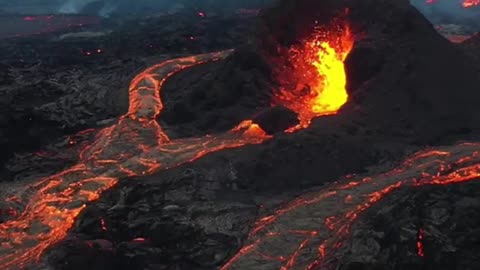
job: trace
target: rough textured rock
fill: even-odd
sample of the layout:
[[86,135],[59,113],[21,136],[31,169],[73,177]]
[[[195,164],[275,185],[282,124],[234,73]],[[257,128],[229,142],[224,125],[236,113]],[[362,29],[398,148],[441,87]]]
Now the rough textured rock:
[[256,123],[268,134],[272,134],[279,133],[283,132],[289,128],[293,127],[299,123],[297,114],[284,107],[280,106],[275,106],[260,112],[256,114],[253,118],[254,123]]
[[[48,257],[56,269],[83,269],[87,266],[92,269],[106,269],[103,267],[118,267],[124,269],[213,269],[227,259],[240,246],[242,237],[247,233],[257,213],[257,205],[249,195],[234,185],[235,173],[225,160],[219,162],[215,168],[185,168],[177,170],[173,173],[167,172],[157,175],[126,182],[105,195],[101,200],[84,212],[71,233],[71,237],[52,251]],[[101,246],[88,248],[88,243],[100,241],[97,239],[106,239],[109,249]]]
[[476,34],[472,36],[472,37],[461,44],[461,47],[466,50],[469,56],[477,63],[476,68],[477,71],[480,72],[480,34]]
[[68,37],[64,31],[22,38],[2,40],[0,47],[0,115],[0,146],[3,150],[0,156],[0,163],[4,163],[15,152],[31,151],[46,144],[54,142],[60,137],[90,127],[104,126],[111,119],[117,117],[126,112],[128,105],[128,87],[132,78],[146,67],[180,54],[191,54],[229,48],[242,42],[243,33],[249,29],[252,18],[237,16],[203,18],[189,14],[146,18],[123,22],[112,31],[94,28],[75,29],[74,33],[81,31],[102,31],[103,35]]
[[[353,236],[349,245],[341,252],[345,255],[340,263],[340,269],[371,269],[372,265],[380,269],[453,269],[459,268],[472,269],[477,269],[480,265],[477,257],[479,232],[476,228],[480,222],[478,208],[480,202],[478,198],[478,183],[470,183],[444,187],[427,187],[420,189],[405,188],[370,209],[352,231]],[[419,256],[417,244],[420,230],[423,235],[422,243],[424,256]]]

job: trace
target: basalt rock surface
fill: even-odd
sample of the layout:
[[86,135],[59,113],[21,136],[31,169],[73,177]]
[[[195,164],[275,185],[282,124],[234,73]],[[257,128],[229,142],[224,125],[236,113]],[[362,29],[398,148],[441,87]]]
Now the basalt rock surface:
[[477,71],[480,72],[480,34],[477,33],[467,40],[460,44],[461,47],[466,50],[468,55],[477,63],[476,68]]
[[480,263],[477,257],[480,233],[477,227],[480,221],[478,207],[480,203],[478,198],[479,188],[479,183],[468,183],[447,187],[426,187],[421,189],[405,188],[395,193],[368,211],[352,230],[352,237],[349,244],[340,251],[339,269],[386,269],[390,270],[411,269],[475,269],[480,267]]

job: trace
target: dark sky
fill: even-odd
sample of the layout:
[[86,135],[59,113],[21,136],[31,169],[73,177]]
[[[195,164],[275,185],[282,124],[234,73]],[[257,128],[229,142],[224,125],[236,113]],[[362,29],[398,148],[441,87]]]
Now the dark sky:
[[79,12],[88,5],[97,2],[98,6],[104,6],[104,9],[114,9],[124,7],[132,8],[136,10],[148,9],[156,11],[165,11],[180,5],[193,7],[228,8],[233,8],[241,6],[250,7],[258,7],[275,0],[0,0],[0,9],[11,12],[28,14],[43,13],[54,13],[58,12],[71,13]]
[[[167,12],[180,9],[183,6],[188,8],[207,9],[221,11],[243,7],[248,8],[258,8],[270,4],[276,0],[0,0],[0,9],[11,13],[34,14],[67,13],[79,13],[87,7],[89,11],[95,10],[99,15],[106,16],[112,12],[126,13],[161,12]],[[409,0],[435,24],[443,24],[447,23],[456,24],[473,24],[477,23],[480,27],[480,8],[468,9],[464,9],[460,4],[462,0],[436,0],[436,4],[430,5],[425,4],[426,0]]]

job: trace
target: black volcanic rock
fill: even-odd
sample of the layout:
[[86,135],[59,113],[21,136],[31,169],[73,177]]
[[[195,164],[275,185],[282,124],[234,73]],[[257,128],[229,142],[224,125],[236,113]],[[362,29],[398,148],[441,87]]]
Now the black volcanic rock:
[[480,75],[480,34],[478,33],[465,41],[461,44],[460,45],[462,48],[466,50],[467,54],[477,63],[476,68]]
[[256,123],[268,134],[273,134],[285,131],[285,130],[298,124],[299,123],[297,114],[286,108],[281,106],[275,106],[262,111],[259,113],[252,119],[254,123]]
[[[379,269],[392,270],[415,269],[435,269],[444,270],[465,268],[466,269],[479,269],[480,263],[478,259],[480,232],[477,228],[480,223],[479,201],[479,183],[458,184],[447,188],[445,186],[427,187],[419,189],[409,188],[404,188],[388,197],[383,202],[368,210],[358,223],[352,229],[352,237],[347,245],[340,252],[343,258],[339,263],[339,269],[378,269],[368,267],[375,264]],[[423,256],[419,256],[417,244],[420,230],[424,238],[420,242],[423,247]]]
[[259,65],[257,56],[253,51],[242,50],[233,53],[231,57],[224,61],[211,63],[194,67],[181,72],[167,81],[161,95],[165,103],[170,105],[165,107],[159,117],[160,121],[165,122],[176,137],[187,137],[200,136],[206,133],[216,133],[225,131],[230,129],[246,119],[250,119],[261,110],[269,108],[272,99],[270,90],[271,84],[267,66]]

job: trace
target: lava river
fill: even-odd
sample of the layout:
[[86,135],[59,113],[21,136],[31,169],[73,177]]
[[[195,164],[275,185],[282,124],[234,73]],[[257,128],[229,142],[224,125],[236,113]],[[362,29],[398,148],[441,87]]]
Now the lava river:
[[269,138],[259,126],[247,120],[228,132],[215,136],[176,140],[170,140],[155,120],[163,107],[160,97],[161,87],[167,78],[188,67],[210,61],[225,59],[232,51],[223,52],[200,55],[167,61],[148,69],[134,78],[129,89],[130,105],[128,113],[119,119],[118,123],[102,130],[97,134],[95,141],[81,152],[78,164],[62,172],[45,178],[11,195],[7,200],[17,209],[23,209],[21,214],[12,219],[0,224],[0,269],[21,269],[38,260],[46,249],[64,238],[74,222],[76,217],[85,207],[86,203],[98,199],[101,193],[115,185],[121,178],[149,174],[161,169],[168,169],[199,158],[205,154],[227,148],[260,143]]

